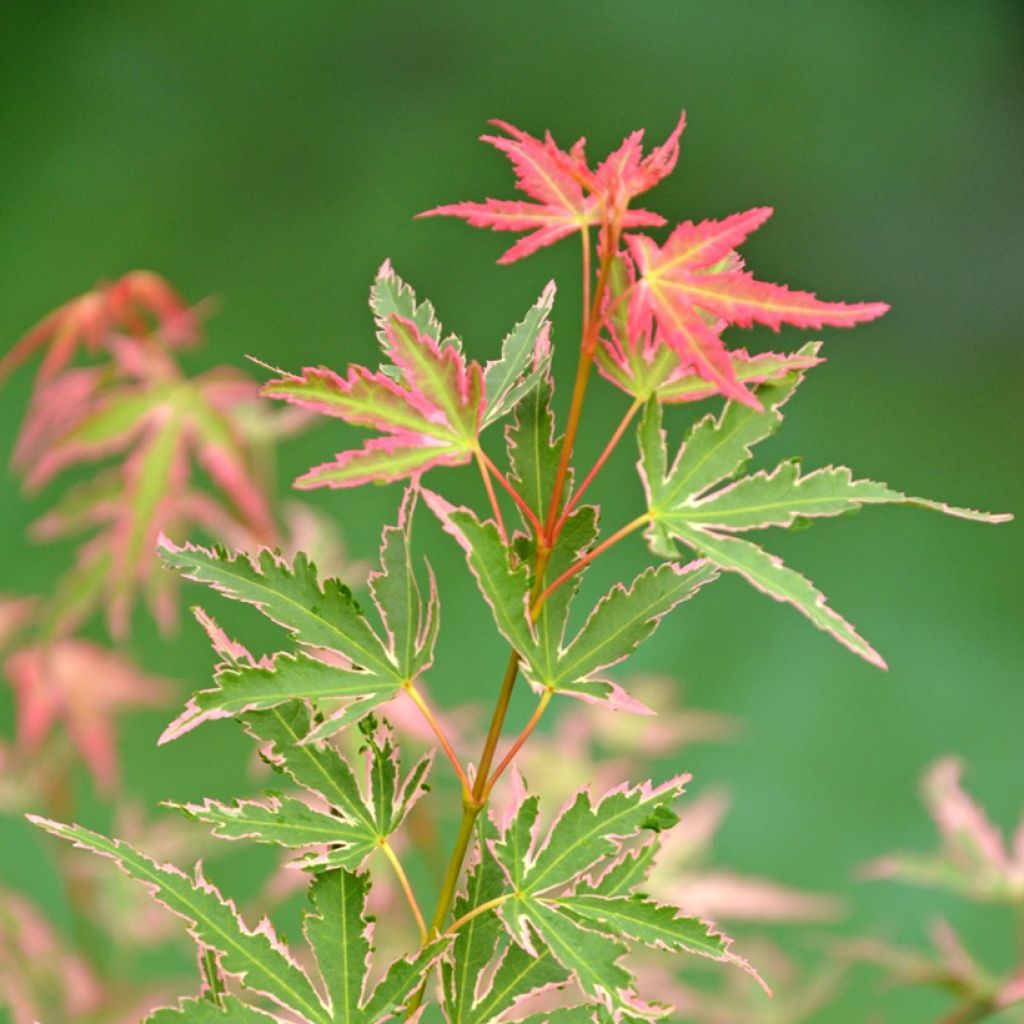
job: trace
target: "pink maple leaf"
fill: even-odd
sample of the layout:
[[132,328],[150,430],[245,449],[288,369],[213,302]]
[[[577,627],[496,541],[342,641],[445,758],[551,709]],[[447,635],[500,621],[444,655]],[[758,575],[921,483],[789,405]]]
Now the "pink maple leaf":
[[516,172],[516,186],[533,201],[488,199],[483,202],[465,202],[438,206],[418,216],[448,215],[465,219],[471,225],[501,231],[528,232],[497,261],[504,264],[513,262],[580,230],[615,219],[619,228],[663,225],[665,219],[651,211],[626,209],[629,199],[654,185],[672,170],[678,151],[678,138],[684,123],[682,118],[667,142],[644,159],[640,145],[642,132],[635,132],[593,172],[588,168],[584,152],[585,140],[580,138],[567,152],[558,147],[549,132],[540,140],[505,122],[492,121],[508,137],[487,135],[481,137],[508,156]]
[[125,708],[161,705],[169,699],[173,689],[167,679],[146,675],[125,657],[84,640],[66,639],[48,645],[22,648],[6,659],[5,671],[14,689],[17,703],[17,744],[25,752],[34,753],[59,723],[63,725],[72,743],[84,759],[97,785],[106,790],[113,788],[118,776],[115,725],[117,715]]
[[40,384],[50,379],[69,362],[80,348],[94,355],[108,346],[116,335],[147,336],[156,332],[165,343],[175,346],[189,345],[199,337],[198,316],[163,278],[150,271],[136,270],[111,283],[102,282],[94,289],[69,301],[49,314],[19,340],[13,349],[0,359],[0,383],[18,366],[40,350],[46,350],[38,375]]
[[400,375],[351,365],[344,377],[324,367],[304,369],[301,375],[290,375],[268,382],[261,393],[356,425],[374,427],[382,434],[367,441],[362,448],[339,453],[334,461],[313,468],[295,482],[299,488],[356,486],[374,480],[390,481],[417,476],[436,465],[459,465],[469,461],[477,447],[477,437],[484,405],[482,368],[474,361],[467,361],[456,344],[439,344],[410,320],[393,313],[385,322],[383,339],[386,351]]
[[[643,310],[634,306],[631,317],[629,298],[637,288],[634,263],[624,255],[614,263],[613,286],[605,295],[602,312],[603,330],[596,360],[597,368],[606,379],[633,397],[645,401],[655,395],[660,402],[680,403],[704,399],[720,393],[716,383],[696,370],[689,352],[663,343],[661,332],[655,330],[655,317],[642,315]],[[759,384],[797,370],[809,369],[824,360],[806,351],[789,354],[768,352],[752,356],[743,348],[727,352],[733,375],[738,384]],[[727,325],[723,319],[706,325],[709,331],[718,337]],[[720,339],[715,343],[725,349]],[[731,258],[739,265],[734,253]]]
[[749,327],[758,322],[777,330],[784,323],[802,327],[847,326],[877,318],[890,308],[884,303],[849,304],[819,301],[813,294],[759,281],[743,269],[733,251],[772,214],[771,208],[759,207],[719,220],[680,223],[662,246],[646,235],[629,234],[625,238],[640,278],[631,292],[629,315],[632,331],[642,331],[653,317],[659,342],[675,350],[681,360],[725,395],[759,410],[761,405],[738,380],[720,335],[723,325]]

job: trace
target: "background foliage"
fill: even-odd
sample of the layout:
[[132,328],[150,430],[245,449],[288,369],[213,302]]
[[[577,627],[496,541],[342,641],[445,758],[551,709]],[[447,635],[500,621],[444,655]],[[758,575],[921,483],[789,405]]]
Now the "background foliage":
[[[442,221],[411,224],[412,214],[443,201],[505,192],[505,161],[473,139],[496,115],[567,142],[584,132],[601,153],[639,124],[660,141],[685,105],[690,116],[678,172],[658,192],[659,207],[699,218],[770,202],[777,216],[744,250],[765,280],[791,280],[822,295],[891,301],[891,314],[853,334],[824,331],[829,362],[790,409],[785,430],[766,457],[802,452],[812,466],[834,457],[914,492],[1018,513],[1024,503],[1020,268],[1024,263],[1022,27],[1017,3],[648,3],[472,4],[133,5],[97,0],[84,5],[7,3],[0,17],[0,272],[4,347],[59,301],[138,265],[158,269],[194,299],[213,293],[221,307],[195,365],[239,362],[247,352],[279,364],[370,362],[376,348],[365,298],[376,267],[388,255],[481,359],[494,356],[501,337],[553,275],[565,281],[554,312],[557,333],[576,335],[575,246],[558,247],[508,269],[493,266],[505,240]],[[724,783],[735,796],[716,854],[730,866],[845,895],[853,912],[843,926],[919,945],[928,912],[946,913],[995,958],[1008,959],[1010,931],[985,933],[990,915],[923,892],[855,882],[852,868],[889,848],[930,848],[932,832],[915,794],[920,770],[938,754],[955,750],[973,767],[967,783],[1003,824],[1013,822],[1022,797],[1022,526],[961,531],[962,524],[906,509],[829,524],[777,543],[882,650],[892,669],[883,676],[734,579],[720,582],[644,648],[640,666],[681,676],[692,704],[740,715],[747,727],[733,744],[689,748],[680,766],[695,772],[693,792]],[[147,804],[239,792],[245,743],[230,725],[204,730],[159,751],[153,743],[168,716],[160,711],[127,721],[122,746],[131,786]],[[450,702],[499,675],[502,661],[471,580],[443,579],[447,623],[434,680],[446,680]],[[45,507],[46,497],[0,504],[5,590],[28,592],[65,562],[67,552],[21,545],[23,526]],[[43,838],[22,822],[0,819],[0,884],[27,889],[59,918],[60,900],[38,854]],[[182,680],[182,695],[207,679],[210,656],[197,628],[186,622],[181,643],[147,645],[149,624],[139,621],[135,643],[142,666]],[[360,496],[362,516],[349,517],[347,492],[312,496],[340,520],[354,554],[372,557],[379,519],[394,514],[398,485]],[[866,1007],[901,1021],[933,1017],[936,996],[877,992],[856,978],[828,1022],[863,1021]],[[282,482],[321,459],[344,427],[327,423],[284,449]],[[587,580],[593,592],[645,564],[640,540],[625,544]],[[607,522],[637,514],[641,501],[625,451],[614,468],[624,481]],[[0,433],[12,438],[31,374],[24,371],[4,391]],[[251,851],[222,858],[213,870],[254,878],[265,861]],[[420,538],[439,566],[453,554],[437,530]],[[610,389],[599,383],[594,407],[617,417]],[[10,722],[9,693],[1,692],[0,721]],[[100,805],[89,805],[91,823],[106,826]]]

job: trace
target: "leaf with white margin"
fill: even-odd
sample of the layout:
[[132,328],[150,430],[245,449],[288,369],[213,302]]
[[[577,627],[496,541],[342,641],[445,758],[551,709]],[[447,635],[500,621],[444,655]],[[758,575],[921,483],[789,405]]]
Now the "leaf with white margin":
[[[624,938],[657,948],[697,954],[740,967],[760,979],[747,962],[729,951],[730,941],[697,919],[686,917],[676,908],[625,894],[643,876],[649,859],[641,851],[623,858],[623,843],[647,829],[656,832],[672,827],[677,818],[668,805],[681,794],[689,776],[679,776],[656,788],[649,783],[612,790],[596,803],[584,789],[566,806],[541,842],[537,832],[538,797],[523,795],[499,839],[491,843],[492,852],[505,871],[513,891],[498,910],[512,937],[529,951],[534,930],[564,967],[572,971],[583,990],[615,1012],[640,1017],[658,1017],[661,1011],[642,1002],[635,992],[632,977],[620,962],[628,950]],[[596,892],[591,880],[596,874],[604,884],[604,892]]]
[[[814,518],[852,513],[867,504],[905,504],[932,509],[957,517],[991,523],[1005,522],[1012,516],[984,513],[909,496],[873,480],[856,480],[846,467],[827,467],[802,475],[797,461],[785,461],[770,471],[761,471],[715,488],[739,474],[751,459],[751,445],[773,433],[782,421],[781,409],[803,377],[798,372],[780,380],[760,385],[755,392],[765,411],[760,412],[729,401],[719,417],[707,416],[690,429],[670,468],[659,404],[650,401],[639,426],[640,470],[645,487],[651,521],[646,533],[652,551],[667,558],[677,554],[680,541],[722,570],[736,572],[769,596],[792,605],[814,624],[872,664],[885,669],[885,661],[848,621],[829,608],[825,596],[807,579],[758,546],[733,534],[773,526],[788,528]],[[817,349],[807,345],[803,351],[811,356]]]
[[210,799],[201,804],[168,804],[194,819],[212,825],[214,836],[230,840],[244,838],[306,852],[292,863],[307,870],[319,871],[339,867],[356,869],[395,832],[426,789],[425,780],[434,756],[429,753],[420,759],[407,775],[403,775],[389,725],[371,717],[360,725],[364,732],[363,753],[365,785],[361,786],[345,758],[329,744],[306,739],[311,731],[309,709],[300,702],[259,712],[249,712],[242,718],[246,731],[265,744],[260,753],[266,762],[329,805],[325,813],[296,798],[268,792],[266,802],[247,800],[226,804]]
[[309,889],[311,908],[304,916],[303,930],[309,944],[316,954],[320,972],[330,999],[332,1019],[339,1024],[375,1024],[395,1015],[415,993],[438,958],[451,942],[449,935],[435,938],[413,955],[393,962],[378,985],[370,992],[366,991],[370,965],[372,923],[365,910],[370,888],[369,876],[341,870],[321,874]]
[[[457,929],[450,958],[442,962],[442,1000],[448,1024],[488,1024],[506,1015],[523,1000],[549,988],[563,985],[569,980],[568,973],[554,958],[550,950],[534,935],[530,953],[515,943],[507,942],[492,973],[487,970],[501,944],[503,928],[495,910],[488,910],[472,917]],[[452,910],[453,917],[458,920],[473,910],[502,896],[507,889],[506,876],[486,845],[482,844],[467,875],[465,891],[457,897]],[[481,824],[481,839],[496,834],[488,821]]]
[[[557,628],[550,628],[550,623],[531,624],[528,608],[532,582],[526,565],[512,565],[510,549],[506,547],[492,521],[480,521],[470,509],[454,507],[434,492],[423,491],[424,500],[464,550],[471,569],[503,635],[520,655],[528,681],[538,690],[548,690],[632,712],[649,713],[648,709],[601,675],[602,671],[624,659],[654,632],[664,615],[716,577],[715,569],[701,560],[682,566],[672,562],[642,572],[628,589],[618,584],[602,597],[574,639],[566,645],[562,641],[569,601],[578,582],[569,582],[567,596],[556,591]],[[592,513],[583,508],[576,513],[583,542],[592,526]]]
[[143,1024],[264,1024],[268,1021],[282,1021],[280,1018],[244,1004],[234,997],[226,994],[220,997],[220,1005],[206,998],[183,1000],[176,1008],[160,1008],[144,1019]]
[[76,846],[112,859],[124,873],[146,885],[155,899],[186,922],[190,933],[199,945],[217,951],[222,970],[241,979],[247,989],[268,998],[312,1024],[332,1024],[332,1016],[304,972],[278,938],[266,917],[254,931],[245,925],[232,902],[226,899],[199,874],[194,881],[172,865],[160,865],[122,841],[109,838],[78,825],[67,825],[29,814],[32,823]]
[[555,296],[555,283],[550,281],[538,300],[502,343],[501,359],[487,363],[484,372],[484,409],[481,428],[508,414],[526,395],[534,390],[548,375],[551,360],[550,327],[549,319]]
[[[255,660],[246,652],[227,658],[215,671],[216,687],[196,693],[184,711],[165,731],[160,742],[174,739],[206,720],[232,717],[248,710],[265,709],[293,699],[344,700],[341,710],[316,727],[313,737],[327,736],[391,697],[432,663],[439,619],[437,591],[428,565],[429,593],[424,601],[413,570],[410,549],[416,490],[406,489],[396,525],[384,527],[380,569],[370,577],[371,595],[383,626],[384,638],[374,629],[349,589],[335,579],[319,580],[315,567],[301,551],[290,566],[280,555],[263,549],[255,559],[243,553],[231,556],[222,549],[208,549],[162,541],[162,557],[189,579],[206,583],[228,598],[250,604],[288,632],[301,649]],[[209,633],[208,620],[200,619]]]

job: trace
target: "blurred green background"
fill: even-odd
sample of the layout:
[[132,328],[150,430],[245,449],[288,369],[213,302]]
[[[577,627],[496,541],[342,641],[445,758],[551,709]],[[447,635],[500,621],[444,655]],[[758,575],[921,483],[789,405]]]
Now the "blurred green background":
[[[848,301],[886,299],[894,309],[880,323],[825,334],[827,365],[814,373],[764,457],[802,454],[810,467],[837,460],[910,492],[996,510],[1022,511],[1024,259],[1024,8],[1017,2],[658,2],[244,3],[4,2],[0,16],[0,313],[5,346],[62,300],[139,265],[160,271],[191,298],[217,297],[209,344],[190,364],[241,363],[247,352],[282,366],[375,360],[366,296],[375,269],[386,256],[483,359],[553,276],[561,283],[555,326],[565,372],[578,326],[577,246],[567,243],[506,269],[493,262],[511,240],[446,221],[412,222],[412,214],[442,202],[512,195],[507,162],[475,139],[494,116],[567,144],[582,133],[599,157],[636,126],[660,142],[685,106],[689,116],[678,170],[645,203],[677,220],[772,204],[777,215],[743,250],[757,276]],[[686,749],[678,766],[695,773],[694,789],[725,784],[735,799],[718,847],[721,863],[799,885],[843,892],[852,912],[839,931],[868,931],[921,945],[928,918],[947,913],[999,967],[1009,963],[1011,927],[1000,913],[852,877],[856,865],[891,848],[930,848],[933,834],[915,793],[920,772],[937,754],[959,752],[970,765],[968,783],[1005,827],[1019,815],[1024,791],[1024,606],[1022,526],[991,528],[901,509],[867,513],[771,540],[781,555],[811,576],[890,660],[888,675],[861,663],[794,614],[730,578],[705,591],[646,646],[636,668],[677,675],[690,705],[740,715],[746,728],[735,743]],[[153,745],[166,715],[136,715],[122,737],[129,787],[146,801],[233,795],[246,787],[245,747],[229,725],[206,728],[165,749]],[[491,640],[475,591],[446,539],[424,530],[442,572],[445,632],[432,687],[449,703],[483,697],[504,656]],[[68,552],[22,545],[22,530],[47,499],[18,500],[11,477],[1,509],[4,590],[32,592],[63,564]],[[860,973],[821,1022],[930,1021],[944,1004],[934,996],[882,991]],[[41,839],[19,821],[0,821],[0,884],[25,888],[61,915]],[[392,515],[400,492],[394,487],[314,496],[337,519],[354,553],[372,557],[380,517]],[[135,648],[145,666],[183,679],[182,692],[207,681],[210,657],[197,629],[186,623],[180,643],[159,643],[141,621]],[[604,478],[605,523],[618,524],[640,508],[626,451]],[[338,448],[339,429],[329,423],[284,449],[283,481]],[[594,387],[583,448],[597,451],[625,403],[602,382]],[[0,421],[6,452],[22,415],[32,373],[22,370],[2,394]],[[640,542],[626,543],[591,577],[587,595],[647,561]],[[474,495],[472,479],[454,477],[433,484]],[[764,331],[732,338],[760,348],[777,342]],[[5,692],[0,707],[8,734],[11,706]],[[781,343],[792,349],[805,334],[786,332]],[[677,437],[690,413],[672,418]]]

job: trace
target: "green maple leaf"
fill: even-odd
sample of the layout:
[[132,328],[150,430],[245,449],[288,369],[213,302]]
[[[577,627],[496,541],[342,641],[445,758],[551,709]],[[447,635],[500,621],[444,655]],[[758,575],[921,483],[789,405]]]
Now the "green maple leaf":
[[[647,710],[603,675],[604,670],[627,657],[654,632],[664,615],[716,577],[714,569],[701,560],[685,566],[669,562],[641,573],[628,589],[619,583],[603,596],[575,637],[567,643],[564,636],[569,606],[579,582],[574,580],[553,594],[552,608],[533,625],[527,608],[533,583],[528,566],[520,561],[516,551],[505,546],[494,523],[479,520],[471,510],[452,506],[438,495],[424,490],[424,500],[463,548],[478,584],[493,613],[498,628],[521,657],[526,676],[536,689],[568,694],[623,709],[642,711]],[[577,511],[564,529],[561,544],[552,556],[555,565],[573,561],[594,536],[594,510],[585,508]]]
[[[489,1024],[506,1014],[521,1000],[541,989],[566,984],[570,975],[537,936],[533,936],[532,951],[527,951],[516,943],[502,940],[504,929],[496,911],[490,910],[469,919],[458,931],[449,954],[442,963],[442,1002],[449,1024]],[[456,920],[474,909],[501,896],[507,889],[506,874],[484,844],[478,860],[468,873],[465,891],[454,901],[453,914]],[[496,966],[486,982],[480,980],[489,974],[486,968],[496,960]],[[486,828],[484,835],[494,836],[493,828]]]
[[340,709],[314,728],[311,736],[322,737],[341,728],[397,694],[431,664],[439,621],[437,592],[431,572],[428,598],[422,596],[411,562],[411,529],[416,492],[410,487],[403,500],[397,525],[384,529],[380,570],[370,576],[370,593],[384,629],[375,630],[348,588],[335,579],[318,580],[315,566],[300,552],[291,566],[280,556],[264,549],[255,557],[188,545],[178,548],[165,539],[162,546],[163,559],[187,578],[205,583],[225,596],[251,605],[286,630],[299,648],[257,660],[240,645],[226,639],[207,618],[201,619],[225,659],[215,670],[215,687],[195,694],[184,712],[166,730],[161,741],[175,738],[206,720],[229,717],[251,710],[269,708],[295,699],[342,702]]
[[514,941],[529,954],[548,953],[575,977],[584,992],[614,1012],[641,1017],[660,1016],[660,1008],[646,1006],[636,994],[633,977],[620,961],[629,950],[629,942],[731,962],[749,970],[747,963],[729,951],[729,940],[699,920],[685,916],[677,909],[627,892],[645,874],[651,855],[641,851],[623,854],[622,842],[646,830],[670,827],[675,818],[668,805],[679,796],[688,777],[680,776],[656,788],[649,784],[613,790],[595,804],[587,791],[582,791],[568,804],[542,841],[537,838],[538,798],[524,795],[499,840],[490,843],[493,854],[506,873],[511,892],[499,905],[499,913]]
[[[769,596],[793,605],[817,626],[872,663],[885,668],[884,660],[853,626],[829,607],[825,597],[810,581],[755,544],[735,534],[773,526],[787,528],[818,518],[854,512],[868,504],[901,504],[929,508],[957,517],[991,523],[1003,522],[1012,517],[979,512],[909,496],[880,482],[855,479],[847,467],[828,467],[803,474],[795,461],[784,461],[773,469],[739,477],[752,456],[752,446],[775,432],[782,421],[781,409],[804,377],[800,372],[761,385],[754,391],[763,411],[729,401],[719,417],[708,415],[693,425],[670,466],[659,404],[650,401],[638,430],[643,475],[651,524],[646,532],[652,550],[665,557],[675,557],[681,542],[722,570],[738,573]],[[812,357],[818,349],[813,343],[800,352]]]
[[220,1019],[248,1024],[275,1015],[255,1013],[269,1002],[309,1024],[375,1024],[394,1015],[408,1001],[451,940],[448,936],[435,939],[413,956],[393,962],[376,988],[367,992],[370,923],[365,911],[370,884],[366,875],[337,869],[318,875],[309,888],[310,905],[304,914],[303,930],[318,968],[318,983],[298,964],[266,918],[254,930],[247,926],[232,903],[198,873],[194,879],[170,865],[160,865],[122,841],[109,838],[78,825],[67,825],[30,815],[31,822],[57,836],[114,861],[124,873],[146,885],[155,899],[184,921],[201,950],[215,953],[219,970],[240,980],[244,1002],[228,998],[224,1012],[219,1018],[200,1000],[158,1012],[151,1024],[172,1024],[177,1013],[187,1024],[201,1024]]
[[230,840],[245,839],[305,851],[296,861],[297,866],[318,871],[336,867],[357,868],[395,832],[424,791],[433,755],[423,756],[405,777],[387,724],[369,720],[364,726],[365,787],[359,785],[355,772],[337,750],[324,741],[301,741],[311,731],[309,709],[300,701],[263,711],[247,713],[242,720],[248,732],[265,744],[260,754],[275,769],[328,804],[327,812],[315,809],[301,799],[269,792],[264,801],[242,800],[228,804],[210,798],[199,804],[166,803],[189,817],[213,826],[213,835]]

